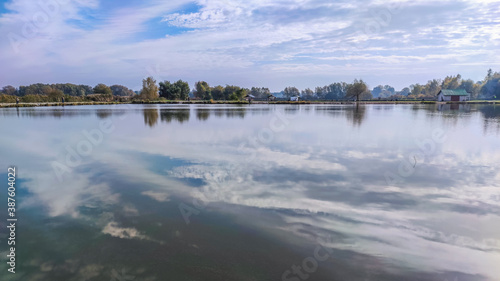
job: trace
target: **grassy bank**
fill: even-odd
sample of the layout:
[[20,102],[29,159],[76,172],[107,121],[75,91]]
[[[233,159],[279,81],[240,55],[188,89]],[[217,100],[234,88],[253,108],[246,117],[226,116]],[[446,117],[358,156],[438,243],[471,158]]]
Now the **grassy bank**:
[[66,103],[58,102],[43,102],[39,103],[21,103],[17,104],[13,103],[0,103],[0,107],[6,108],[7,107],[31,107],[50,106],[67,106],[88,105],[93,105],[114,104],[122,104],[124,103],[116,102],[64,102]]
[[[30,107],[53,106],[67,106],[90,105],[124,104],[250,104],[246,101],[208,101],[202,100],[180,101],[163,100],[159,101],[143,101],[121,102],[64,102],[66,103],[57,102],[21,103],[17,104],[13,103],[0,103],[0,108],[19,107]],[[447,102],[425,101],[413,101],[409,100],[405,101],[382,101],[375,100],[371,101],[359,101],[358,104],[488,104],[493,105],[500,104],[500,101],[492,101],[478,100],[463,102]],[[356,102],[350,101],[268,101],[252,101],[251,104],[356,104]]]

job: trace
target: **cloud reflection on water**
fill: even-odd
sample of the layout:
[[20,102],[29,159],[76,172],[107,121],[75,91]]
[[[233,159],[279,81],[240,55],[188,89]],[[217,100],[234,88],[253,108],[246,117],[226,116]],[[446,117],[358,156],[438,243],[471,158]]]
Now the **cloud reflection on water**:
[[[236,212],[232,208],[259,209],[262,215],[272,212],[279,220],[266,225],[307,240],[329,235],[337,237],[330,246],[338,250],[339,256],[346,251],[369,256],[395,267],[411,281],[413,271],[425,272],[435,281],[442,272],[455,272],[463,274],[463,280],[493,280],[499,273],[496,266],[500,261],[500,241],[498,234],[500,222],[499,163],[498,134],[481,133],[486,120],[491,120],[487,128],[494,128],[499,120],[497,110],[479,107],[458,111],[421,106],[253,106],[249,107],[211,106],[153,106],[125,111],[126,121],[116,123],[116,131],[70,175],[71,181],[58,184],[46,164],[57,156],[44,152],[54,150],[54,139],[63,144],[76,142],[71,136],[80,132],[66,123],[64,135],[45,135],[39,142],[41,154],[22,153],[22,145],[13,144],[16,154],[4,152],[7,160],[21,159],[23,168],[32,180],[28,188],[34,196],[24,204],[44,205],[50,218],[67,215],[77,218],[88,217],[81,207],[102,209],[108,212],[118,212],[113,207],[124,203],[131,204],[119,209],[122,213],[142,217],[144,206],[127,197],[129,192],[135,192],[160,204],[169,204],[171,197],[187,200],[192,197],[209,200],[209,212]],[[415,138],[426,138],[435,127],[442,127],[450,139],[417,166],[414,174],[398,185],[388,186],[383,176],[385,171],[396,171],[401,158],[416,148]],[[249,162],[238,148],[240,143],[256,135],[277,109],[294,117],[292,124],[274,136],[272,143],[256,146],[256,159]],[[98,224],[102,231],[116,237],[149,237],[140,227],[129,222],[122,225],[114,215]],[[50,113],[39,113],[35,111],[25,111],[20,117],[46,118]],[[89,123],[94,122],[92,111],[80,114],[72,112],[69,116],[79,116]],[[114,115],[101,112],[94,117],[112,119]],[[18,131],[13,137],[27,136],[30,132]],[[13,117],[4,111],[4,117]]]

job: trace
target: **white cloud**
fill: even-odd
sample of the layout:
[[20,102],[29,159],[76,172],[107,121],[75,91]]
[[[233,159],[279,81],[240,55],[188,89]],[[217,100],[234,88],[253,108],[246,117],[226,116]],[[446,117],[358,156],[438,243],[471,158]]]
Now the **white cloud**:
[[160,202],[165,202],[170,201],[169,196],[168,194],[164,192],[149,191],[145,191],[140,194],[142,194],[152,198],[153,199]]
[[[184,12],[180,9],[190,1],[170,1],[166,3],[150,1],[134,6],[122,6],[104,11],[100,1],[68,1],[51,16],[49,22],[24,41],[15,54],[9,40],[0,40],[0,58],[8,67],[0,69],[1,84],[26,84],[38,82],[68,82],[94,84],[104,82],[109,84],[118,83],[137,88],[142,78],[148,75],[147,67],[158,64],[164,69],[166,79],[182,78],[192,82],[203,79],[213,84],[238,84],[249,87],[257,80],[276,91],[292,83],[302,87],[312,87],[340,80],[348,80],[363,75],[366,81],[376,80],[378,84],[392,84],[398,87],[406,86],[406,81],[396,78],[406,71],[417,76],[414,82],[422,82],[461,71],[463,65],[468,65],[467,73],[476,81],[483,76],[487,68],[500,66],[498,48],[500,42],[498,1],[447,1],[437,3],[433,1],[396,1],[398,9],[386,1],[372,2],[342,2],[298,0],[276,1],[257,0],[247,1],[205,0],[196,2],[200,10]],[[11,11],[0,15],[0,34],[14,33],[21,36],[25,23],[44,10],[27,0],[13,0],[5,5]],[[386,73],[395,77],[393,82],[376,75],[376,66],[384,63]],[[305,75],[318,60],[327,65],[309,77]],[[347,68],[348,65],[356,65],[358,58],[364,61],[359,67]],[[175,33],[176,28],[190,28],[187,32]],[[342,76],[337,69],[347,69]],[[80,21],[82,25],[74,25],[74,20]],[[390,19],[383,18],[389,11]],[[89,14],[97,19],[87,18]],[[347,55],[342,54],[349,47]]]
[[124,239],[150,239],[145,235],[141,234],[137,229],[133,228],[120,227],[117,222],[109,222],[104,228],[102,231],[104,234],[108,234],[114,237],[116,237]]

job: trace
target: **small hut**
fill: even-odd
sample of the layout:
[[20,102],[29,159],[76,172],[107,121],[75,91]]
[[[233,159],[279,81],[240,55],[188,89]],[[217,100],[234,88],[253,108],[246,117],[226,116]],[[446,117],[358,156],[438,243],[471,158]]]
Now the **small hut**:
[[440,91],[437,96],[437,101],[443,102],[450,101],[455,101],[459,102],[464,101],[469,101],[470,99],[470,94],[468,93],[463,89],[457,89],[449,90],[451,89],[447,89],[443,90],[440,90]]

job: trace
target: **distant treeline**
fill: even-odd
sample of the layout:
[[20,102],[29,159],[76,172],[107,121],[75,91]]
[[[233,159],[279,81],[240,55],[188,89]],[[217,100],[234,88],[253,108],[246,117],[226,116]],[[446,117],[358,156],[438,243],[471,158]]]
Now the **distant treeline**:
[[77,85],[68,83],[64,84],[46,84],[39,83],[26,86],[20,86],[19,89],[9,85],[2,88],[0,98],[0,102],[16,102],[17,97],[22,102],[60,102],[64,98],[65,101],[72,102],[95,101],[126,101],[128,96],[129,98],[137,94],[127,87],[120,85],[113,85],[109,87],[103,84],[99,84],[92,88],[91,86],[85,85]]
[[[417,83],[404,88],[400,91],[395,91],[395,88],[389,85],[379,85],[375,87],[370,91],[363,92],[360,98],[365,100],[374,98],[395,99],[428,99],[435,98],[441,89],[462,89],[471,94],[471,99],[500,99],[500,72],[494,72],[489,68],[484,80],[475,82],[470,79],[462,79],[461,75],[452,76],[448,76],[443,79],[434,79],[423,85]],[[288,87],[279,94],[285,97],[299,96],[303,99],[308,100],[337,100],[349,98],[348,91],[350,83],[340,82],[321,87],[317,87],[313,90],[309,88],[301,91],[294,87]]]
[[494,72],[490,69],[489,69],[484,79],[476,82],[470,79],[463,79],[459,73],[455,76],[448,76],[443,79],[444,80],[438,79],[429,80],[425,85],[418,84],[413,84],[408,87],[403,88],[401,91],[395,91],[394,88],[388,85],[383,86],[379,85],[372,90],[372,93],[375,98],[414,98],[416,99],[436,97],[441,89],[463,89],[471,95],[471,99],[500,99],[500,72]]
[[57,102],[63,99],[68,102],[89,101],[106,101],[163,100],[186,100],[191,98],[206,100],[242,100],[246,98],[255,99],[269,99],[299,97],[304,100],[333,100],[354,99],[358,100],[381,99],[430,99],[435,98],[441,89],[464,89],[471,94],[471,99],[500,99],[500,73],[489,69],[484,79],[476,82],[470,79],[462,79],[461,75],[448,76],[443,79],[434,79],[423,85],[417,83],[404,88],[400,91],[395,91],[394,87],[387,85],[379,85],[370,90],[364,80],[355,80],[351,83],[341,82],[333,83],[329,85],[301,90],[295,87],[287,87],[281,92],[273,93],[267,88],[261,87],[244,88],[232,85],[225,85],[211,86],[205,81],[196,82],[192,91],[187,81],[179,80],[175,82],[165,81],[158,83],[151,77],[144,79],[142,91],[136,92],[122,85],[116,85],[108,86],[104,84],[99,84],[93,87],[87,85],[63,84],[45,84],[39,83],[26,86],[21,86],[17,89],[12,86],[5,86],[1,89],[0,102],[16,102],[16,98],[23,102]]

